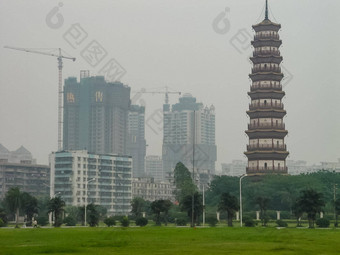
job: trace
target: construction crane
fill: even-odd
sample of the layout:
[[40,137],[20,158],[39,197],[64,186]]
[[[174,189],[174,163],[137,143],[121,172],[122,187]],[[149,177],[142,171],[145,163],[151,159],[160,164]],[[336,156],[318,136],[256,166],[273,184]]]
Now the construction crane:
[[169,104],[169,94],[176,94],[181,95],[181,92],[175,91],[176,92],[172,92],[168,91],[168,87],[164,87],[165,89],[165,91],[147,91],[144,89],[143,89],[137,93],[141,93],[146,94],[144,93],[153,94],[165,94],[165,104]]
[[62,99],[63,94],[62,87],[62,73],[63,63],[62,59],[69,59],[74,61],[77,59],[75,58],[62,55],[62,49],[60,48],[53,48],[45,49],[43,50],[52,51],[58,51],[58,54],[47,52],[39,51],[39,49],[23,48],[14,47],[8,46],[4,46],[4,48],[32,53],[40,54],[55,57],[57,57],[58,63],[58,72],[59,70],[58,79],[58,150],[59,152],[62,148],[62,108],[63,110]]

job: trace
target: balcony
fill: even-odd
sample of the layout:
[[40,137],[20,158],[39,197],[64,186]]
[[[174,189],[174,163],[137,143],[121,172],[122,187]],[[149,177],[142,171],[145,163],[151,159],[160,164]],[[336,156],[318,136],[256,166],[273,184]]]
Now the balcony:
[[280,51],[278,50],[274,51],[276,50],[255,50],[253,53],[253,55],[254,57],[259,56],[267,55],[280,56]]
[[250,90],[253,91],[257,90],[258,89],[277,89],[281,90],[282,89],[282,85],[280,84],[277,85],[273,84],[263,84],[259,85],[254,85],[250,86]]
[[249,174],[257,174],[274,173],[287,173],[288,169],[287,167],[271,166],[267,167],[246,167],[246,173]]
[[268,34],[263,34],[261,35],[255,35],[254,39],[256,40],[267,39],[279,40],[280,39],[278,34],[272,34],[266,35]]
[[280,145],[276,144],[254,144],[252,145],[247,145],[247,151],[255,151],[259,150],[264,151],[271,151],[273,150],[286,151],[286,145],[284,144]]
[[248,124],[248,128],[249,130],[256,129],[280,129],[284,130],[285,128],[285,124],[283,123],[250,123],[252,124]]
[[252,73],[263,72],[270,72],[281,73],[281,68],[279,67],[269,66],[267,67],[256,67],[252,68]]
[[263,109],[278,109],[283,110],[284,106],[284,104],[282,103],[252,103],[253,104],[249,104],[249,108],[250,110]]

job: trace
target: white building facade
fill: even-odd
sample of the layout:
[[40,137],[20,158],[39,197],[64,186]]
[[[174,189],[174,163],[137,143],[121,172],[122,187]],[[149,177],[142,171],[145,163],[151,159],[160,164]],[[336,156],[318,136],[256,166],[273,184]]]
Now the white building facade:
[[134,178],[132,184],[133,182],[133,197],[140,197],[148,201],[153,201],[162,199],[163,200],[169,200],[174,202],[175,200],[174,191],[175,189],[174,184],[168,181],[156,181],[152,178]]
[[63,151],[50,154],[51,179],[50,192],[51,196],[57,194],[61,196],[66,203],[66,205],[81,206],[92,203],[105,207],[109,215],[126,215],[131,211],[132,189],[132,158],[129,156],[121,156],[106,154],[104,155],[92,154],[85,150],[80,151]]

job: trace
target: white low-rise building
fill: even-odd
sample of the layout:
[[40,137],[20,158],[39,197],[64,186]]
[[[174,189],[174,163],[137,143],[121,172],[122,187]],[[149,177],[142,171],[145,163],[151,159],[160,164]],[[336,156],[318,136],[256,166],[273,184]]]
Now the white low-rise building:
[[174,191],[175,189],[174,185],[171,182],[167,181],[156,181],[152,178],[134,178],[132,183],[133,197],[140,197],[148,201],[153,201],[162,199],[165,200],[175,201]]
[[51,187],[50,192],[53,197],[56,193],[63,198],[67,205],[78,206],[84,206],[87,199],[87,204],[92,203],[106,207],[109,215],[125,215],[129,213],[131,209],[132,191],[132,160],[131,156],[121,156],[106,154],[104,155],[92,154],[85,150],[80,151],[63,151],[50,154],[51,178]]

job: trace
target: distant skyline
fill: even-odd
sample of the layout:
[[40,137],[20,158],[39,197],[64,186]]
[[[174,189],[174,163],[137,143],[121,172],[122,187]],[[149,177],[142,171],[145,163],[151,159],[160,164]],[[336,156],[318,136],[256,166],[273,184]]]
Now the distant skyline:
[[[245,132],[249,120],[246,115],[249,101],[247,94],[250,84],[248,75],[252,66],[248,58],[252,51],[250,41],[253,34],[251,26],[263,20],[264,0],[223,1],[217,0],[210,2],[200,0],[172,1],[143,0],[91,1],[77,0],[71,1],[14,0],[0,2],[0,30],[2,35],[0,39],[0,143],[11,151],[24,145],[40,163],[48,163],[48,153],[57,150],[57,89],[58,75],[56,58],[5,49],[5,45],[30,48],[62,48],[70,55],[77,58],[76,62],[64,60],[63,78],[71,76],[79,77],[80,70],[90,70],[91,75],[99,74],[104,64],[114,58],[122,69],[121,81],[130,86],[132,91],[168,86],[177,92],[190,93],[206,106],[214,105],[216,110],[217,170],[222,162],[230,162],[234,159],[246,160],[243,153],[246,149],[247,139]],[[340,2],[335,0],[318,1],[314,0],[269,0],[270,11],[269,18],[283,27],[280,33],[283,43],[281,53],[288,78],[284,88],[286,95],[283,101],[287,114],[285,121],[288,134],[286,141],[290,155],[287,160],[305,160],[311,164],[323,161],[336,161],[340,156],[340,136],[339,101],[340,89],[338,76],[340,53],[338,44],[340,37],[338,30],[340,23],[338,13]],[[142,94],[134,103],[145,103],[147,155],[161,155],[162,129],[157,118],[164,101],[164,95]],[[103,62],[97,65],[86,57],[83,51],[94,40],[103,47],[107,53]],[[69,30],[73,24],[79,24],[87,38],[78,38],[79,45],[70,43]],[[178,101],[178,95],[170,95],[170,105]],[[59,20],[50,14],[59,11]]]

